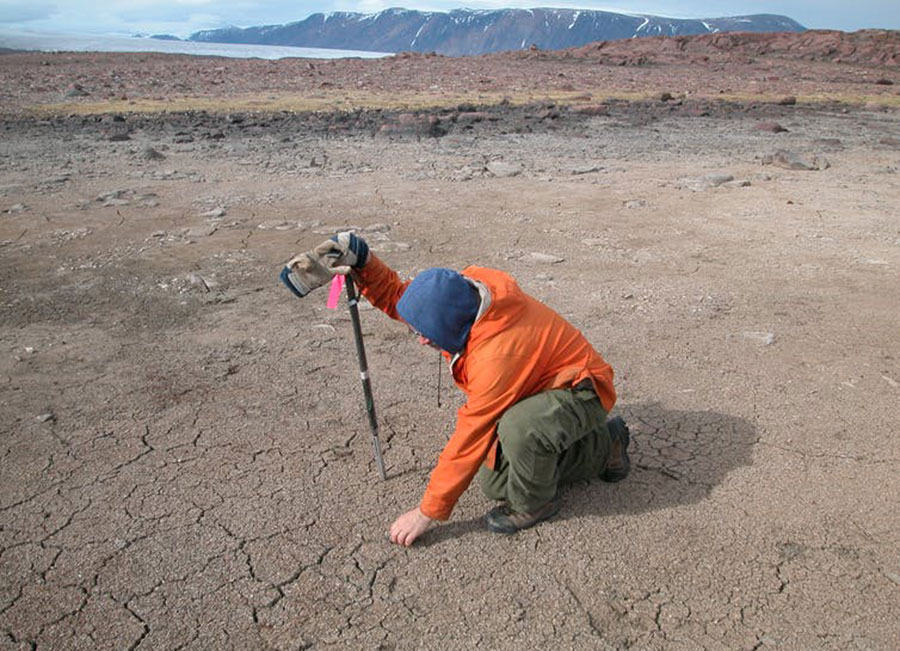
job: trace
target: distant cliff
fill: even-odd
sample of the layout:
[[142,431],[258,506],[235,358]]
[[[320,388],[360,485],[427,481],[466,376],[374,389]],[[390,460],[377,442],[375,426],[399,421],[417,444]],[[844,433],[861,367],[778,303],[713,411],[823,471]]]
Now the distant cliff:
[[453,56],[526,49],[532,46],[547,50],[570,48],[593,42],[648,36],[672,36],[730,32],[803,32],[806,28],[788,17],[768,14],[704,19],[678,19],[618,14],[609,12],[567,9],[456,10],[448,12],[424,12],[402,9],[390,9],[374,14],[338,12],[313,14],[304,20],[284,25],[272,25],[243,28],[234,27],[196,32],[188,38],[193,41],[275,45],[389,52],[432,52]]

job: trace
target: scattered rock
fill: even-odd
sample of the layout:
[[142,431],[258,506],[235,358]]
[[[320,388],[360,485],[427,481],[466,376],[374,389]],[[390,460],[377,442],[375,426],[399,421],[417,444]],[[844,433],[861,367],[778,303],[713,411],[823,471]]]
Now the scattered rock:
[[815,145],[824,148],[828,149],[832,151],[839,151],[844,149],[844,146],[841,140],[837,138],[819,138],[813,141]]
[[881,144],[896,149],[900,149],[900,138],[886,137],[879,140],[879,144]]
[[887,86],[894,85],[894,81],[890,79],[886,78],[880,78],[874,82],[877,85],[883,85]]
[[96,197],[96,201],[100,202],[104,202],[112,200],[124,199],[126,195],[130,195],[131,191],[127,189],[118,189],[102,193]]
[[50,185],[56,185],[64,183],[70,180],[70,176],[67,174],[63,174],[55,176],[48,177],[40,181],[39,185],[45,186]]
[[199,216],[206,218],[215,219],[221,218],[226,215],[226,211],[224,207],[216,207],[212,209],[202,213]]
[[173,141],[178,144],[190,143],[194,142],[193,137],[189,134],[185,133],[175,134]]
[[543,264],[555,264],[563,262],[564,258],[555,255],[537,252],[529,252],[522,256],[522,260]]
[[634,209],[647,207],[648,205],[647,201],[640,199],[634,200],[628,200],[623,203],[624,206],[629,209]]
[[716,173],[700,177],[691,177],[679,179],[676,184],[676,188],[683,189],[688,189],[695,192],[701,192],[711,188],[714,188],[734,180],[733,176],[729,174]]
[[42,423],[53,421],[56,419],[54,414],[50,412],[46,412],[41,414],[36,417],[36,420]]
[[259,224],[257,228],[261,230],[280,230],[278,231],[294,229],[299,227],[299,222],[292,222],[284,220],[269,220]]
[[777,133],[788,132],[788,129],[776,122],[763,122],[757,124],[754,128],[757,130],[766,132]]
[[486,164],[486,171],[495,177],[502,178],[507,178],[516,176],[522,173],[523,169],[520,164],[510,163],[502,161],[492,161]]
[[158,151],[154,148],[150,146],[146,146],[141,152],[140,157],[147,160],[163,160],[167,157]]
[[391,230],[391,225],[384,223],[376,223],[364,227],[360,230],[364,233],[383,233],[387,232]]
[[744,179],[735,179],[735,180],[724,183],[722,187],[735,188],[749,187],[752,185],[750,180]]
[[480,162],[475,162],[467,165],[452,173],[450,178],[455,181],[468,181],[474,179],[472,178],[483,176],[485,172],[484,164]]
[[489,113],[481,111],[465,111],[457,114],[455,120],[457,124],[465,125],[479,122],[492,119]]
[[88,96],[91,94],[86,90],[79,84],[75,83],[70,86],[69,90],[65,93],[65,97],[70,98],[75,97],[79,97]]
[[209,237],[216,232],[218,227],[213,224],[205,224],[203,225],[195,226],[188,229],[186,233],[186,237],[191,238]]
[[13,214],[23,212],[28,210],[27,206],[21,203],[17,203],[7,208],[9,209],[4,210],[4,213],[9,214]]
[[828,161],[823,157],[816,155],[811,159],[801,157],[795,153],[787,150],[779,150],[763,161],[785,169],[803,171],[817,171],[826,169],[831,166]]
[[410,250],[412,248],[411,244],[405,242],[384,240],[369,245],[371,249],[378,253],[402,252]]
[[599,166],[593,165],[588,166],[583,166],[572,169],[571,172],[572,175],[582,175],[594,173],[602,170],[603,168]]
[[746,331],[742,333],[743,338],[765,345],[772,345],[775,341],[775,334],[770,332],[758,331]]
[[778,100],[777,104],[786,106],[791,105],[796,105],[797,101],[796,97],[792,96],[785,96]]
[[572,112],[584,115],[593,116],[609,116],[609,109],[607,105],[603,104],[587,104],[589,105],[578,106],[571,109]]
[[120,142],[127,141],[131,140],[130,135],[126,132],[118,132],[120,133],[115,133],[109,136],[109,141],[114,142]]
[[664,102],[672,101],[675,97],[669,92],[662,92],[659,96],[659,101]]
[[210,291],[210,287],[206,280],[201,276],[195,272],[191,272],[188,276],[188,280],[191,286],[199,288],[203,292],[207,293]]

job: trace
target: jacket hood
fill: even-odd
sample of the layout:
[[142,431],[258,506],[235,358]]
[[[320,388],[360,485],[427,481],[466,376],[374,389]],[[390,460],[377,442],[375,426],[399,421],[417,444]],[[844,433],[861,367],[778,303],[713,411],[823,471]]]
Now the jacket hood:
[[443,268],[431,268],[420,273],[409,284],[395,307],[401,318],[420,334],[451,354],[460,353],[464,348],[481,303],[479,293],[472,283],[458,272]]

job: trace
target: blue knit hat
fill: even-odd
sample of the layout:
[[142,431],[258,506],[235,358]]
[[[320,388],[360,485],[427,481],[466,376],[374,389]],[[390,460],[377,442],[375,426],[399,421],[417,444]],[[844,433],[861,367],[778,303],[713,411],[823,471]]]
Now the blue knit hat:
[[417,275],[407,287],[396,308],[401,318],[420,334],[451,354],[460,353],[464,348],[480,306],[480,297],[476,288],[458,272],[443,268],[430,268]]

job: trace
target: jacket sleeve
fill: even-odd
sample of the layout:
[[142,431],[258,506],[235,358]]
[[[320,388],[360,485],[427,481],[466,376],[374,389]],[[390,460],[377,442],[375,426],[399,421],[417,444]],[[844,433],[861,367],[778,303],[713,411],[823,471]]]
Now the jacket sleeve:
[[362,294],[373,305],[394,319],[403,321],[396,312],[396,304],[402,296],[410,281],[402,282],[397,273],[370,251],[367,262],[363,268],[353,271],[353,277],[359,286]]
[[420,505],[421,511],[428,517],[439,520],[447,520],[461,494],[466,490],[490,451],[496,432],[497,423],[505,411],[515,403],[521,394],[521,375],[517,371],[522,361],[510,355],[500,359],[482,360],[476,368],[469,369],[473,380],[467,388],[467,401],[458,411],[458,416],[455,430],[439,457]]

